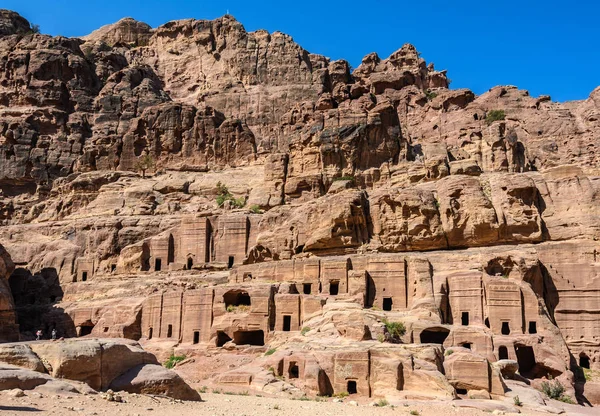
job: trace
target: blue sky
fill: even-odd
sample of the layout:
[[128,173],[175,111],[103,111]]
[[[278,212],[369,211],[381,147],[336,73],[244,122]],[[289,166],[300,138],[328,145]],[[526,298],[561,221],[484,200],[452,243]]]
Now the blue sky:
[[308,51],[325,55],[333,59],[347,59],[355,68],[367,53],[375,51],[382,57],[386,57],[407,42],[413,43],[428,62],[433,61],[438,69],[447,69],[453,88],[469,88],[479,95],[494,85],[516,85],[534,95],[548,94],[556,101],[585,99],[600,82],[600,41],[599,30],[600,2],[591,0],[560,1],[556,0],[510,0],[494,1],[478,0],[378,1],[280,1],[120,0],[1,0],[0,7],[17,11],[33,23],[39,24],[43,33],[68,36],[82,36],[101,26],[129,16],[155,27],[170,20],[184,18],[213,19],[229,12],[245,25],[247,30],[266,29],[271,32],[278,30],[289,34]]

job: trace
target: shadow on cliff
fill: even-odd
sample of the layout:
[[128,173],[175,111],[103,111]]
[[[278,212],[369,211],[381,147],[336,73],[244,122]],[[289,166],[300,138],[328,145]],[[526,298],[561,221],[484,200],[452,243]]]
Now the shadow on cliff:
[[61,286],[58,274],[55,268],[44,268],[40,272],[33,274],[25,268],[16,268],[9,279],[9,283],[15,304],[21,339],[26,340],[35,339],[36,330],[43,330],[43,338],[50,338],[53,329],[57,329],[57,337],[73,337],[77,335],[74,323],[71,317],[66,313],[64,309],[55,305],[62,299],[64,292]]

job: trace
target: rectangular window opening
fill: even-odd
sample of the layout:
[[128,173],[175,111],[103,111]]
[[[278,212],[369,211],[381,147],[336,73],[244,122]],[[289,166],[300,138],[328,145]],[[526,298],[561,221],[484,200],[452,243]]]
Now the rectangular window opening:
[[303,293],[307,295],[310,295],[312,291],[312,284],[310,283],[304,283],[303,286]]

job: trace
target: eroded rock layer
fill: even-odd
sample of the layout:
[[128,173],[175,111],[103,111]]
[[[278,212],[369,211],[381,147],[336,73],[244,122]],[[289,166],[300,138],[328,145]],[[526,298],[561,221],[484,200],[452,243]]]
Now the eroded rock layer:
[[[600,371],[600,194],[600,87],[584,101],[557,103],[513,87],[494,87],[480,97],[468,90],[451,90],[446,73],[425,62],[413,45],[405,45],[386,59],[370,53],[354,71],[347,62],[308,53],[284,33],[248,32],[233,18],[173,21],[157,28],[127,18],[78,39],[36,34],[16,12],[0,11],[0,242],[5,248],[0,269],[0,342],[31,338],[38,329],[68,337],[90,336],[134,338],[163,358],[174,352],[195,357],[178,370],[188,380],[275,392],[288,391],[327,395],[346,393],[377,397],[450,398],[467,393],[481,397],[503,397],[509,378],[535,385],[554,377],[566,386],[566,394],[582,402],[598,388],[593,371]],[[123,375],[133,391],[143,392],[161,370],[148,367]]]

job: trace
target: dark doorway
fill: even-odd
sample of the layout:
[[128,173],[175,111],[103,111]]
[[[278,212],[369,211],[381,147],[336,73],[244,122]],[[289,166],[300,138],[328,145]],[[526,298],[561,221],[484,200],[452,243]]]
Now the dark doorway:
[[198,331],[194,331],[193,340],[193,344],[198,344],[200,340],[200,332]]
[[287,315],[284,315],[283,318],[283,331],[290,331],[291,329],[291,316]]
[[234,256],[229,256],[228,261],[228,268],[232,268],[234,264]]
[[240,345],[255,345],[260,346],[264,345],[264,332],[261,330],[253,330],[251,331],[238,331],[234,332],[234,340],[235,344]]
[[169,324],[167,330],[167,338],[171,338],[172,337],[173,327],[171,324]]
[[89,335],[91,334],[94,327],[94,325],[82,325],[80,329],[80,336],[84,336]]
[[528,330],[529,334],[536,334],[537,332],[537,324],[535,321],[531,321],[530,323],[529,321]]
[[310,283],[304,283],[303,286],[303,293],[307,295],[310,295],[312,291],[312,284]]
[[582,353],[579,358],[579,366],[583,368],[590,369],[590,360],[588,356],[586,354]]
[[192,269],[193,265],[193,260],[190,256],[187,260],[187,269],[190,270]]
[[151,326],[148,331],[148,340],[152,339],[153,335],[153,329]]
[[239,290],[232,290],[227,292],[223,296],[224,303],[226,308],[229,306],[238,306],[242,305],[251,306],[251,299],[247,291]]
[[462,312],[461,317],[461,324],[464,326],[468,326],[469,324],[469,312]]
[[217,331],[217,336],[216,343],[217,347],[221,347],[226,343],[232,340],[225,332],[221,331]]
[[383,299],[383,310],[386,311],[390,311],[392,310],[393,302],[392,298],[390,297]]
[[510,331],[509,322],[502,322],[501,333],[503,335],[509,335],[510,333]]
[[329,289],[330,295],[338,295],[339,291],[339,282],[337,281],[332,281],[331,280]]
[[116,264],[112,264],[111,267],[111,272],[114,272],[116,270],[117,266]]
[[470,343],[464,343],[463,342],[462,347],[466,348],[470,350],[472,346],[472,344]]
[[296,362],[291,362],[289,368],[289,377],[290,379],[295,378],[299,378],[299,370],[298,366]]
[[420,335],[420,343],[426,343],[443,344],[445,340],[449,334],[449,330],[445,328],[428,328],[430,329],[423,330]]
[[347,390],[348,394],[357,394],[357,382],[352,380],[348,380],[350,381],[347,381]]
[[490,328],[490,325],[489,318],[485,318],[485,319],[484,323],[487,328]]
[[174,238],[172,234],[170,234],[169,237],[168,242],[167,263],[169,264],[174,263],[175,257],[175,247]]
[[533,348],[529,346],[518,346],[514,349],[516,350],[517,359],[519,366],[519,371],[521,375],[529,372],[534,368],[536,363]]
[[87,279],[88,274],[85,270],[83,273],[82,271],[82,281],[86,281]]
[[459,395],[465,395],[467,394],[467,390],[466,389],[456,388],[456,393]]
[[506,346],[500,346],[498,350],[499,360],[504,360],[508,359],[508,351]]
[[155,271],[161,271],[162,263],[161,259],[160,258],[156,258],[155,261]]

